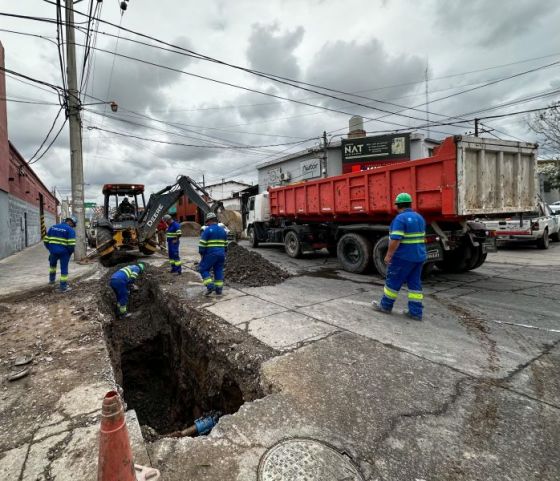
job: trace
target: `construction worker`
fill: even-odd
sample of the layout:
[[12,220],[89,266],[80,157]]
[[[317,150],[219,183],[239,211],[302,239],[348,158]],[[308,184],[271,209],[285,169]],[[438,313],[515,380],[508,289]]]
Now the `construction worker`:
[[[227,234],[225,228],[219,225],[216,214],[211,212],[206,215],[205,222],[207,227],[202,230],[199,245],[199,252],[202,258],[198,268],[203,280],[203,284],[207,287],[205,295],[209,295],[215,292],[217,296],[222,294],[224,281],[224,270],[225,256],[227,248]],[[212,277],[211,271],[215,276]]]
[[130,316],[127,306],[130,292],[129,289],[135,287],[134,283],[139,276],[145,269],[145,264],[141,262],[137,263],[139,264],[126,266],[116,271],[111,277],[110,282],[110,286],[115,293],[117,299],[116,312],[118,318],[125,318]]
[[384,260],[388,265],[384,294],[380,302],[373,301],[372,304],[376,310],[390,314],[394,303],[403,284],[406,283],[408,288],[408,310],[404,311],[405,315],[414,320],[421,321],[423,312],[422,302],[423,298],[421,280],[422,267],[426,259],[425,236],[425,221],[423,217],[412,210],[412,197],[407,193],[401,193],[396,196],[395,203],[398,214],[392,222],[390,228],[390,238],[388,250]]
[[76,216],[69,216],[64,222],[51,226],[43,240],[45,246],[49,252],[49,284],[54,285],[56,280],[57,263],[60,261],[60,279],[59,292],[65,292],[69,290],[68,283],[68,267],[70,258],[74,251],[76,242],[76,234],[74,229],[77,225],[78,221]]
[[170,272],[181,275],[182,269],[179,252],[180,238],[182,234],[180,224],[176,221],[168,213],[162,217],[167,225],[166,238],[167,236],[168,252],[169,260],[171,267]]

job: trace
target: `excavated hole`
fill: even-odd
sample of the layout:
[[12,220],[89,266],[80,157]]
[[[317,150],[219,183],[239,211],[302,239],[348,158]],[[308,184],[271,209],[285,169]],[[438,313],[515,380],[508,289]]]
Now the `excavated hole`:
[[[104,328],[117,382],[122,386],[127,408],[135,410],[141,425],[151,427],[159,436],[182,430],[194,424],[194,420],[213,411],[219,411],[223,414],[233,414],[247,401],[251,401],[264,396],[260,383],[259,372],[261,363],[276,353],[255,339],[204,311],[184,304],[161,290],[157,275],[147,275],[139,285],[140,290],[132,295],[130,304],[131,318],[112,322]],[[109,290],[105,290],[103,297],[104,304],[110,309],[114,303],[114,297]]]

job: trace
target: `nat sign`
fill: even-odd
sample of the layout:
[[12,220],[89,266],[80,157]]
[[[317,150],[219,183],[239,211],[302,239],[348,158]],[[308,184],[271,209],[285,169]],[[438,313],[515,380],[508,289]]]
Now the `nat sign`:
[[410,136],[407,132],[406,134],[398,134],[342,140],[342,152],[343,172],[359,171],[387,161],[402,160],[408,160],[410,157]]

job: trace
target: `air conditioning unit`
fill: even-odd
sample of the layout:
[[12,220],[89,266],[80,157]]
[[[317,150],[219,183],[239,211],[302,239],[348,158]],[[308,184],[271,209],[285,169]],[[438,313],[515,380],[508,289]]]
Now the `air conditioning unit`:
[[291,176],[289,172],[282,172],[280,175],[280,180],[282,181],[286,181],[290,180]]

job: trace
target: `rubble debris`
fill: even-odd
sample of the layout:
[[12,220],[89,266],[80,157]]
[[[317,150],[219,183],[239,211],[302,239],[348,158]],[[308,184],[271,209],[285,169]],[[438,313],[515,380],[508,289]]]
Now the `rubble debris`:
[[13,372],[8,375],[7,380],[11,382],[21,379],[25,377],[31,372],[31,367],[27,367],[20,370],[16,371]]
[[33,355],[29,354],[28,354],[16,358],[13,364],[13,366],[22,366],[28,364],[33,361]]
[[274,265],[266,259],[257,253],[249,250],[235,243],[231,243],[228,247],[228,250],[225,267],[225,278],[227,283],[238,283],[244,286],[250,287],[269,286],[278,284],[290,277],[289,273]]

